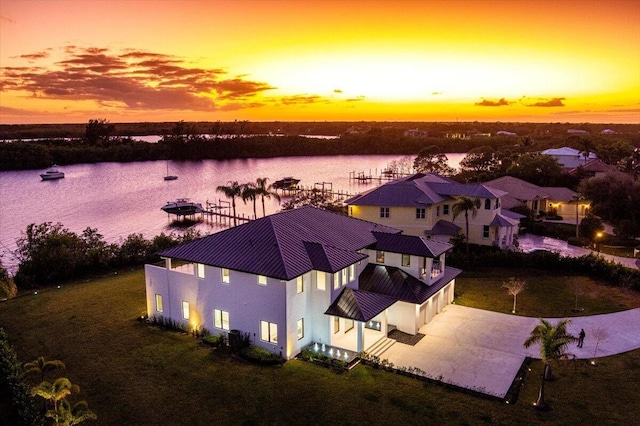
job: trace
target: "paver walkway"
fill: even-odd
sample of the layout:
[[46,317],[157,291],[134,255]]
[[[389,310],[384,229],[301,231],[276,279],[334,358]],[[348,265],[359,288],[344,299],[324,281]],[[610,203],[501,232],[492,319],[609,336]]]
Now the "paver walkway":
[[[396,366],[417,367],[425,371],[429,377],[494,396],[505,397],[526,356],[539,358],[539,347],[535,346],[525,349],[523,343],[538,323],[538,319],[499,313],[455,305],[449,305],[430,322],[419,330],[426,335],[414,346],[397,343],[390,347],[381,357],[387,359]],[[637,326],[640,322],[640,308],[616,313],[572,318],[568,331],[576,336],[583,327],[586,335],[583,348],[571,347],[569,351],[579,358],[593,358],[595,346],[593,335],[596,329],[603,329],[608,336],[598,346],[597,357],[610,355],[640,348],[640,331]],[[560,319],[548,319],[554,324]]]

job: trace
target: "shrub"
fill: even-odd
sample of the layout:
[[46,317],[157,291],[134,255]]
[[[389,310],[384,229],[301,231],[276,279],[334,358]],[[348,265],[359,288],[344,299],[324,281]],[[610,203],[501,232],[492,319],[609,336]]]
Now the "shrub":
[[589,246],[590,242],[591,241],[587,238],[583,237],[571,237],[567,239],[568,244],[580,247],[585,247]]
[[207,335],[202,339],[204,343],[212,346],[216,348],[221,348],[226,346],[227,342],[226,336],[222,334],[220,335]]
[[265,365],[277,365],[282,364],[286,361],[282,357],[267,350],[261,347],[254,346],[250,345],[241,349],[239,353],[243,358],[253,362]]

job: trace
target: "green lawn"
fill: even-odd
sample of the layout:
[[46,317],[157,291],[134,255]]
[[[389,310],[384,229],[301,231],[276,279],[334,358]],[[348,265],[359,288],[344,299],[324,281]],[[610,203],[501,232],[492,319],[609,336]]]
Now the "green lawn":
[[[640,418],[637,384],[640,380],[640,350],[604,359],[598,367],[590,367],[583,362],[564,364],[555,370],[558,380],[547,385],[547,399],[555,409],[543,414],[530,406],[536,395],[541,364],[534,362],[517,403],[510,405],[469,395],[402,376],[362,366],[340,376],[323,368],[293,360],[280,367],[259,367],[216,352],[187,335],[161,330],[136,321],[145,308],[143,271],[137,271],[85,283],[65,286],[59,290],[49,290],[0,303],[0,320],[22,361],[28,361],[40,356],[64,361],[67,366],[66,376],[81,387],[81,396],[98,415],[97,425],[303,424],[473,424],[526,425],[580,423],[585,424],[623,424],[627,419]],[[474,284],[467,275],[466,287]],[[509,302],[506,290],[502,297]]]
[[[597,280],[581,276],[570,276],[549,271],[518,268],[479,268],[474,270],[465,270],[456,280],[456,304],[505,313],[510,313],[513,307],[513,298],[501,284],[511,277],[525,280],[527,286],[517,297],[516,315],[539,317],[562,317],[600,314],[640,307],[640,293],[607,285]],[[576,307],[576,292],[578,304],[578,312],[574,311]]]

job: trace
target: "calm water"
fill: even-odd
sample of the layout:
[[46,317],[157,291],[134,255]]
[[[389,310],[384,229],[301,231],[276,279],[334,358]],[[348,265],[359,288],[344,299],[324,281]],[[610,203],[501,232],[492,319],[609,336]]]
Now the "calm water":
[[[349,171],[375,174],[401,156],[333,156],[328,157],[287,157],[268,159],[230,160],[223,161],[209,160],[201,161],[169,162],[169,173],[180,177],[174,181],[163,181],[168,165],[163,161],[149,162],[84,164],[64,166],[65,178],[55,181],[40,181],[39,170],[0,172],[0,253],[3,265],[12,271],[17,263],[12,254],[16,248],[16,242],[30,223],[59,222],[71,231],[81,233],[86,227],[97,228],[107,242],[119,242],[132,233],[141,233],[148,239],[162,232],[178,231],[171,227],[169,218],[159,207],[182,196],[204,205],[206,201],[217,202],[223,195],[214,190],[232,180],[241,183],[254,182],[259,177],[268,177],[271,183],[285,176],[293,176],[301,180],[300,185],[313,188],[315,182],[332,182],[333,189],[357,193],[378,185],[378,180],[368,185],[349,181]],[[201,223],[195,226],[204,234],[219,231],[220,225]],[[244,205],[240,199],[237,203],[238,214],[253,215],[252,202]],[[267,214],[278,211],[280,207],[276,201],[266,200]],[[451,166],[456,167],[465,154],[448,154]],[[261,206],[258,200],[258,215],[261,216]]]

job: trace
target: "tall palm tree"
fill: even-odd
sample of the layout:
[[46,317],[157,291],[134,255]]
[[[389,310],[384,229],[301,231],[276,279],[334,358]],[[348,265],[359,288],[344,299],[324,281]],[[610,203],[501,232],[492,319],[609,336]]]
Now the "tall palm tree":
[[567,332],[567,326],[571,321],[567,319],[559,321],[555,326],[543,319],[540,319],[540,323],[532,330],[530,335],[524,343],[525,349],[536,343],[540,343],[540,354],[544,367],[539,395],[535,405],[540,408],[546,408],[547,406],[544,397],[544,389],[545,381],[552,379],[551,370],[551,362],[556,361],[568,354],[566,350],[569,344],[576,341],[576,337]]
[[241,198],[246,205],[247,200],[251,200],[253,203],[253,208],[254,218],[257,218],[256,206],[257,190],[253,183],[249,183],[241,185]]
[[24,364],[25,372],[26,375],[38,376],[40,382],[45,382],[45,374],[58,370],[63,370],[66,368],[64,362],[57,360],[52,360],[46,361],[44,357],[40,356],[35,360]]
[[235,227],[237,224],[236,210],[236,206],[235,199],[241,195],[242,191],[242,186],[236,181],[229,181],[227,186],[222,185],[217,187],[215,191],[224,193],[226,197],[231,198],[232,202],[234,225]]
[[469,211],[471,211],[472,218],[475,218],[479,209],[481,205],[480,199],[476,198],[471,198],[464,196],[456,196],[456,201],[452,206],[453,220],[463,212],[465,216],[466,232],[465,238],[467,255],[469,251]]
[[50,403],[53,408],[47,412],[46,416],[54,418],[56,424],[60,423],[58,418],[59,414],[58,406],[61,400],[62,400],[72,393],[73,384],[66,378],[62,377],[55,380],[53,383],[44,381],[32,389],[32,394],[35,396],[40,396]]
[[263,217],[266,216],[265,207],[265,198],[273,198],[280,202],[281,198],[277,192],[272,190],[272,185],[267,185],[268,178],[257,178],[255,186],[256,191],[256,195],[260,196],[261,198],[263,213]]

